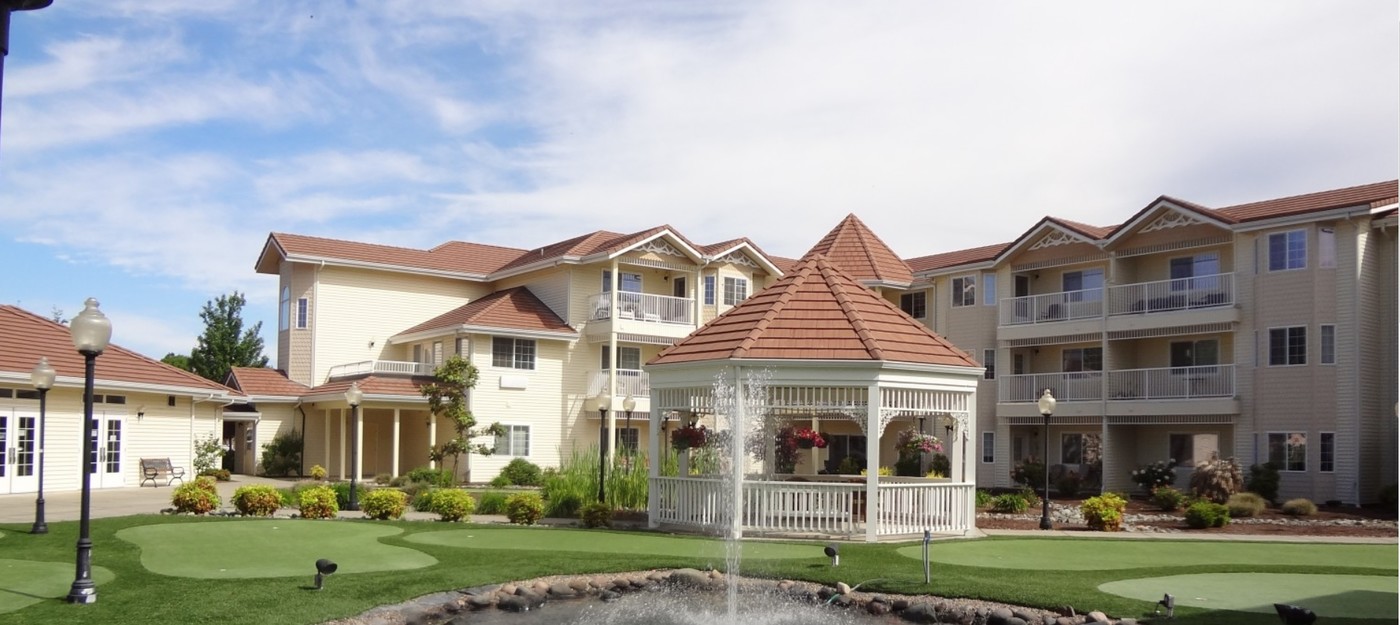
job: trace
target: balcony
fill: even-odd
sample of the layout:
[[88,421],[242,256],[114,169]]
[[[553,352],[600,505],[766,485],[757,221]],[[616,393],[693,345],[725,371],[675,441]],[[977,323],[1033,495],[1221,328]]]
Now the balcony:
[[1112,401],[1188,399],[1231,397],[1235,396],[1235,365],[1213,365],[1208,366],[1121,370],[1108,372],[1107,397]]
[[1000,416],[1031,416],[1037,414],[1034,404],[1046,387],[1061,403],[1055,414],[1060,416],[1104,414],[1112,416],[1238,414],[1239,406],[1235,394],[1235,364],[1205,366],[1116,370],[1105,372],[1065,372],[1002,376],[997,380]]
[[1001,376],[997,382],[999,403],[1034,403],[1039,399],[1044,389],[1050,389],[1055,398],[1061,402],[1090,401],[1100,401],[1103,397],[1103,371],[1083,371]]
[[1003,299],[999,307],[998,340],[1010,340],[1104,332],[1127,332],[1183,326],[1238,322],[1233,272],[1210,275],[1122,285],[1074,291],[1051,293]]
[[586,333],[595,340],[614,331],[623,334],[635,334],[676,339],[685,337],[695,329],[694,316],[694,299],[632,292],[617,292],[618,311],[611,310],[611,293],[605,292],[590,296],[588,304],[589,318]]
[[[649,378],[647,372],[641,370],[623,369],[617,369],[617,388],[614,394],[619,397],[625,397],[629,394],[638,399],[649,397]],[[609,378],[609,371],[603,370],[590,373],[587,397],[596,397],[606,389]]]
[[353,363],[338,365],[331,367],[327,375],[328,379],[372,375],[423,376],[433,376],[435,365],[428,363],[407,362],[403,361],[370,360]]

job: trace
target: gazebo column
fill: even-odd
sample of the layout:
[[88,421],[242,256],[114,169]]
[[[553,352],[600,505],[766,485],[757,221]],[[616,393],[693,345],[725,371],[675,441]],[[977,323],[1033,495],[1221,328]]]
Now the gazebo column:
[[653,530],[659,526],[660,505],[657,480],[660,476],[661,458],[661,448],[658,423],[663,421],[658,417],[662,416],[654,400],[651,403],[649,419],[648,452],[648,473],[649,477],[648,498],[648,527]]
[[742,538],[742,527],[744,502],[743,495],[744,460],[745,449],[743,434],[746,430],[747,419],[745,401],[746,391],[741,367],[733,367],[734,391],[732,411],[730,448],[731,452],[732,489],[733,505],[730,534],[733,539]]
[[331,462],[331,445],[330,447],[331,436],[332,418],[329,410],[322,410],[324,427],[322,444],[323,450],[323,455],[321,461],[328,472]]
[[[436,449],[437,429],[437,417],[431,412],[429,412],[428,421],[428,439],[430,452]],[[437,469],[437,463],[430,457],[429,467],[433,469]]]
[[391,477],[398,477],[401,471],[400,467],[401,461],[400,455],[401,435],[401,409],[396,407],[393,413],[392,454],[392,458]]
[[346,465],[347,445],[346,437],[348,429],[346,423],[346,412],[344,408],[338,409],[339,415],[339,455],[338,474],[340,479],[347,479]]
[[865,492],[866,503],[865,508],[866,542],[878,542],[878,521],[880,517],[878,490],[880,459],[880,440],[882,432],[880,426],[880,408],[881,398],[879,385],[872,385],[867,390],[866,441],[866,462],[867,466]]

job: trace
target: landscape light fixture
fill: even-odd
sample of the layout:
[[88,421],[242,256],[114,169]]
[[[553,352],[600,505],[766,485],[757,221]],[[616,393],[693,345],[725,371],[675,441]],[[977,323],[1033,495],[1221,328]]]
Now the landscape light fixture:
[[1042,515],[1039,526],[1040,530],[1048,530],[1052,529],[1049,510],[1049,456],[1050,452],[1049,431],[1050,419],[1055,409],[1056,401],[1050,389],[1046,388],[1037,403],[1038,408],[1044,419],[1044,457],[1042,463],[1044,478],[1044,489],[1042,499]]
[[824,554],[831,559],[831,566],[835,567],[839,565],[839,546],[834,543],[829,543],[824,548]]
[[350,485],[346,509],[352,511],[359,510],[357,494],[357,484],[360,471],[359,462],[359,406],[363,400],[364,394],[356,381],[347,390],[344,395],[347,402],[351,408],[350,454],[351,474]]
[[1159,608],[1165,608],[1167,618],[1174,618],[1174,608],[1175,600],[1174,596],[1168,593],[1169,594],[1164,594],[1163,598],[1157,602],[1158,608],[1154,608],[1154,615],[1160,612]]
[[599,430],[599,437],[600,447],[599,451],[598,502],[605,503],[605,490],[606,464],[609,449],[607,431],[607,415],[610,409],[611,397],[605,391],[601,391],[597,398],[597,403],[600,421]]
[[81,443],[82,447],[80,524],[77,544],[76,569],[75,579],[66,598],[69,603],[91,604],[96,602],[97,596],[95,585],[91,575],[91,554],[92,544],[90,536],[91,476],[96,467],[96,451],[93,412],[93,398],[96,358],[106,349],[112,333],[111,321],[99,310],[99,302],[94,298],[87,298],[83,310],[71,320],[69,328],[73,345],[84,358],[84,416]]
[[324,578],[336,572],[339,566],[331,560],[322,558],[317,560],[315,564],[317,571],[314,580],[316,590],[322,590],[323,586]]
[[46,534],[48,530],[45,518],[44,480],[45,460],[46,398],[47,393],[52,387],[56,378],[56,372],[49,364],[46,357],[42,357],[31,373],[31,381],[34,387],[38,391],[40,404],[39,422],[38,426],[39,432],[37,452],[38,468],[38,490],[35,506],[35,521],[31,529],[31,534]]

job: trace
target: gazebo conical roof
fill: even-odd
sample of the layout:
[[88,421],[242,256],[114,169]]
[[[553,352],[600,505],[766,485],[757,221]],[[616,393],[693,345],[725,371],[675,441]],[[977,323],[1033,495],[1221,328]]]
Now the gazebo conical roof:
[[913,281],[913,274],[909,266],[854,214],[850,214],[844,219],[804,255],[822,254],[859,282],[869,287],[887,286],[898,288],[908,288]]
[[981,366],[970,356],[863,285],[818,251],[799,260],[784,277],[662,352],[647,364],[658,365],[730,359],[876,361],[967,367]]

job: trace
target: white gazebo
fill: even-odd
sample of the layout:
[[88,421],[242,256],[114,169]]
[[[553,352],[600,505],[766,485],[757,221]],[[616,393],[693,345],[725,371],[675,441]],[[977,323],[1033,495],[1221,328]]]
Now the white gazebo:
[[[975,528],[975,445],[969,445],[970,432],[976,432],[975,391],[984,371],[972,358],[851,277],[820,253],[810,253],[775,283],[649,361],[651,404],[649,526],[674,526],[738,536],[746,534],[859,538],[869,541],[909,539],[923,534],[964,535]],[[729,456],[717,463],[736,468],[740,481],[717,473],[661,476],[662,453],[670,444],[659,436],[662,420],[674,412],[682,423],[701,423],[724,432],[739,423],[751,444],[730,445]],[[948,475],[937,477],[899,477],[878,475],[898,455],[894,445],[895,424],[924,433],[939,429],[951,463]],[[865,475],[839,475],[829,470],[837,450],[800,450],[798,468],[788,473],[776,472],[774,435],[783,424],[811,428],[847,445],[838,451],[864,463]],[[762,448],[762,461],[751,453]]]

